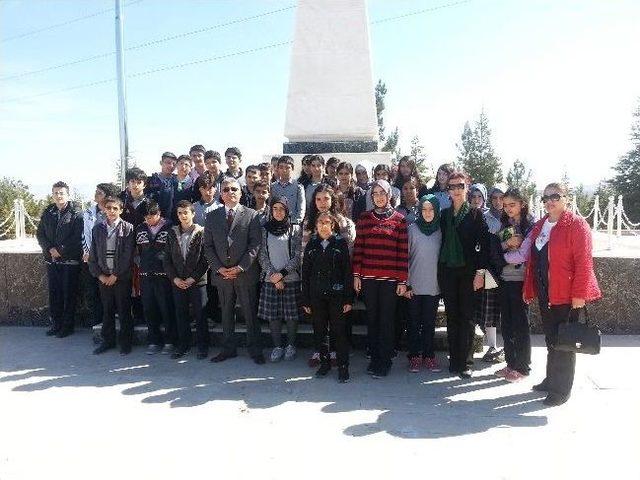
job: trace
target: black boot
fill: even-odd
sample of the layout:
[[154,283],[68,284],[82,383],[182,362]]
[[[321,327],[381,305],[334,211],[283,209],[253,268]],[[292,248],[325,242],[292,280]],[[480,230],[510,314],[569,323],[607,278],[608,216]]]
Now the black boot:
[[321,362],[320,367],[316,372],[315,376],[317,377],[315,378],[320,378],[324,377],[330,372],[331,368],[331,366],[329,358],[327,354],[321,354]]
[[338,367],[338,382],[341,383],[346,383],[348,382],[350,377],[349,374],[348,365],[343,365]]

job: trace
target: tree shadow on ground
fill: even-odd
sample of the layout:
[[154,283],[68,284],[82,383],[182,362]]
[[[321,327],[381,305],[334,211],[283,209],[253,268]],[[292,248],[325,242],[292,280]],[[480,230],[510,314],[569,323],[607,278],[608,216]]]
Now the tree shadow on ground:
[[[242,401],[246,409],[269,409],[290,402],[319,403],[321,413],[332,414],[359,411],[379,411],[376,422],[352,425],[342,430],[345,435],[360,437],[382,432],[401,438],[443,438],[479,433],[495,428],[514,427],[537,427],[547,425],[547,416],[534,414],[544,408],[540,400],[544,397],[529,390],[529,383],[511,385],[492,375],[488,369],[480,370],[472,379],[462,380],[446,372],[410,374],[406,370],[406,360],[402,354],[396,360],[389,377],[377,381],[365,374],[366,360],[361,352],[355,352],[351,358],[352,381],[347,384],[337,384],[335,371],[325,379],[314,379],[312,370],[305,363],[307,351],[301,351],[296,361],[256,366],[242,351],[239,357],[220,364],[213,364],[206,360],[196,360],[193,354],[180,362],[161,355],[147,356],[142,348],[136,348],[132,354],[122,357],[115,349],[100,356],[92,356],[90,335],[84,332],[62,340],[44,337],[44,330],[17,328],[0,331],[3,348],[0,354],[0,385],[11,381],[13,392],[34,392],[67,387],[120,387],[123,395],[138,397],[143,404],[167,404],[172,408],[189,408],[219,401]],[[439,352],[440,363],[446,366],[446,357]]]

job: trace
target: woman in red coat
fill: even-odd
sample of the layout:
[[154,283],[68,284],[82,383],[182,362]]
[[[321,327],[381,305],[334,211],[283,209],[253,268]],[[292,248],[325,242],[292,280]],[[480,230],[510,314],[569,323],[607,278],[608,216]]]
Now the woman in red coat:
[[578,309],[583,308],[587,302],[599,299],[601,295],[593,269],[591,230],[584,219],[570,212],[567,208],[567,192],[559,183],[550,183],[545,189],[542,197],[547,215],[537,222],[518,251],[528,253],[528,259],[523,290],[523,299],[529,304],[534,298],[538,298],[548,353],[547,358],[546,377],[540,384],[533,386],[534,390],[548,392],[544,404],[553,406],[565,403],[570,395],[574,377],[575,365],[575,353],[557,351],[553,348],[557,341],[559,324],[577,319]]

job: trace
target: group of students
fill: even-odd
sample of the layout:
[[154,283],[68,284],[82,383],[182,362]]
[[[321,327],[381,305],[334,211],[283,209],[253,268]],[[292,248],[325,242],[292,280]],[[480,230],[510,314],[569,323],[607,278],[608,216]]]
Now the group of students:
[[[61,181],[53,185],[53,202],[42,215],[37,235],[47,263],[52,327],[46,334],[62,337],[72,334],[78,276],[84,264],[101,298],[102,343],[93,352],[99,354],[119,345],[121,354],[130,353],[133,333],[132,299],[140,298],[149,333],[147,354],[164,353],[180,359],[192,348],[191,321],[195,320],[197,359],[209,357],[208,317],[221,319],[223,332],[221,351],[210,360],[217,363],[236,356],[235,307],[238,302],[247,327],[247,350],[257,364],[265,363],[259,321],[268,321],[273,342],[270,362],[294,359],[298,322],[303,315],[313,324],[315,351],[309,363],[318,367],[316,377],[325,377],[336,364],[340,383],[349,381],[350,317],[358,295],[366,306],[368,373],[377,378],[388,376],[401,334],[406,329],[409,371],[440,370],[434,350],[434,334],[439,301],[445,301],[450,372],[466,379],[472,376],[475,325],[482,327],[489,348],[483,360],[507,365],[494,373],[512,383],[529,376],[531,357],[528,304],[538,297],[548,350],[546,378],[533,389],[547,392],[546,405],[559,405],[570,397],[576,356],[554,349],[559,324],[575,317],[579,308],[601,296],[593,271],[590,230],[584,220],[567,210],[567,192],[557,183],[548,184],[542,197],[548,215],[537,221],[530,215],[526,198],[516,189],[497,185],[488,193],[485,185],[473,184],[467,174],[447,164],[440,166],[430,189],[423,183],[412,157],[403,157],[396,166],[357,164],[311,154],[303,158],[301,175],[293,180],[294,162],[290,156],[274,157],[271,162],[240,169],[241,153],[235,146],[225,150],[226,172],[221,169],[221,155],[196,144],[187,155],[162,154],[161,171],[149,177],[137,167],[127,171],[125,192],[108,183],[96,186],[96,205],[83,212],[69,200],[69,187]],[[501,325],[505,350],[498,350],[496,328]],[[120,320],[120,334],[116,340],[115,312]]]

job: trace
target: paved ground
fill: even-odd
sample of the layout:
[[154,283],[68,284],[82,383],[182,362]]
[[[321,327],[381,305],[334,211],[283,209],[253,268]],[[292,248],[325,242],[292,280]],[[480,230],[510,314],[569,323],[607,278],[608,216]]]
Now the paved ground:
[[367,479],[444,478],[503,479],[538,478],[640,478],[640,384],[635,366],[640,365],[640,337],[605,337],[603,353],[598,357],[580,356],[573,397],[568,404],[552,409],[543,408],[540,395],[530,391],[530,386],[539,379],[545,364],[541,338],[535,337],[533,376],[524,383],[509,385],[491,375],[495,367],[479,369],[474,379],[463,381],[443,373],[407,374],[405,358],[398,358],[389,378],[375,381],[364,373],[366,362],[360,351],[352,357],[352,383],[339,386],[334,377],[315,380],[305,362],[307,351],[297,361],[257,367],[244,356],[218,365],[190,357],[182,362],[146,356],[140,347],[126,358],[112,352],[99,357],[91,356],[91,334],[85,331],[63,340],[46,338],[42,328],[3,327],[0,331],[0,479],[174,479],[178,478],[265,479]]

